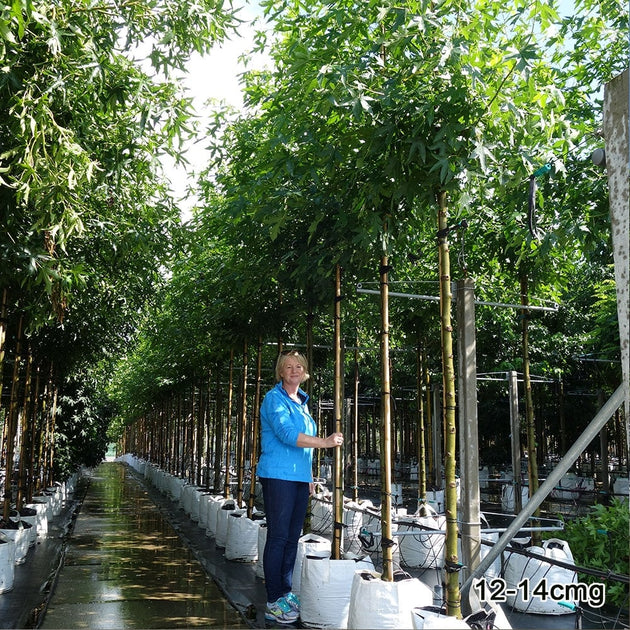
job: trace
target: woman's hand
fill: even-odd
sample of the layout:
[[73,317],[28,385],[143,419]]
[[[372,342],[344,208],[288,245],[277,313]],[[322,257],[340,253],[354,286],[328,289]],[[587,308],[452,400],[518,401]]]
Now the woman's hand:
[[325,438],[321,438],[316,436],[308,436],[303,433],[299,434],[297,439],[296,446],[304,448],[335,448],[343,445],[343,434],[337,432],[331,434]]
[[343,433],[335,432],[324,438],[325,448],[332,448],[339,447],[343,445]]

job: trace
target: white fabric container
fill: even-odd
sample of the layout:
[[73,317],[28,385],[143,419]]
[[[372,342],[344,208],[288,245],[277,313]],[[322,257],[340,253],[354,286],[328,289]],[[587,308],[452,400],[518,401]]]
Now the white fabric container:
[[373,562],[367,557],[363,558],[334,560],[327,558],[311,556],[306,556],[302,564],[300,598],[301,604],[300,616],[302,624],[307,627],[322,628],[347,628],[351,589],[355,570],[373,570]]
[[343,528],[342,532],[343,540],[343,548],[346,552],[357,553],[361,553],[362,547],[359,538],[363,524],[363,510],[359,502],[349,501],[344,504],[343,513]]
[[[539,596],[534,594],[534,590],[543,580],[548,587],[555,584],[569,584],[578,582],[577,573],[571,570],[549,564],[542,559],[530,558],[513,552],[507,557],[504,575],[506,586],[507,604],[522,612],[553,615],[571,614],[573,611],[550,598],[543,599]],[[574,560],[568,542],[558,539],[550,539],[543,542],[542,547],[534,546],[527,547],[527,552],[573,564]],[[528,581],[528,592],[524,592],[522,587],[517,586],[524,580]],[[580,602],[571,602],[578,606]]]
[[206,531],[206,535],[210,537],[216,537],[217,523],[217,516],[220,509],[223,504],[227,499],[222,497],[218,497],[210,503],[208,513],[208,525]]
[[256,562],[258,555],[258,536],[259,522],[253,520],[248,518],[246,509],[239,509],[229,513],[227,519],[227,529],[225,549],[224,557],[228,560],[243,562]]
[[[515,509],[515,487],[510,484],[505,484],[502,489],[501,499],[502,509],[504,512],[513,513]],[[521,486],[521,507],[525,507],[529,501],[529,490],[527,486]]]
[[3,593],[12,590],[14,586],[15,570],[15,543],[0,533],[0,593]]
[[12,542],[14,546],[14,560],[15,564],[22,564],[25,562],[30,544],[29,535],[30,530],[26,528],[19,522],[16,529],[11,528],[5,529],[1,529],[0,532],[4,537]]
[[398,537],[401,565],[408,568],[440,568],[444,566],[445,534],[441,533],[432,534],[431,530],[446,531],[446,517],[433,512],[431,515],[425,516],[414,515],[410,517],[405,517],[399,520],[398,532],[413,532]]
[[323,535],[332,535],[333,523],[333,506],[331,501],[316,496],[312,498],[311,507],[311,528],[313,532]]
[[382,580],[381,575],[372,571],[355,571],[352,583],[347,627],[355,629],[390,628],[396,629],[409,627],[412,609],[418,606],[430,606],[433,602],[433,594],[431,589],[416,578],[410,578],[388,582]]
[[228,516],[237,509],[237,505],[235,499],[227,499],[221,506],[217,513],[215,541],[216,546],[223,548],[226,546],[227,540]]
[[301,588],[301,577],[303,564],[305,556],[330,557],[331,551],[331,541],[325,537],[312,533],[305,534],[299,538],[295,565],[293,574],[292,587],[293,592],[299,595]]
[[193,489],[191,493],[191,497],[190,504],[191,502],[190,511],[190,517],[192,521],[197,523],[199,521],[200,511],[200,502],[203,489],[198,487]]
[[36,513],[34,515],[28,514],[20,513],[20,519],[23,523],[28,524],[29,542],[29,546],[33,546],[36,544],[37,534],[37,528],[38,514],[36,509],[28,506],[29,505],[24,505],[24,508],[28,508],[28,510]]
[[412,612],[412,627],[416,630],[456,630],[465,629],[470,630],[470,627],[465,620],[445,615],[439,607],[431,606],[414,608]]
[[48,512],[46,503],[39,501],[35,501],[32,503],[26,504],[26,506],[35,509],[37,513],[35,520],[36,533],[38,537],[45,536],[48,532]]

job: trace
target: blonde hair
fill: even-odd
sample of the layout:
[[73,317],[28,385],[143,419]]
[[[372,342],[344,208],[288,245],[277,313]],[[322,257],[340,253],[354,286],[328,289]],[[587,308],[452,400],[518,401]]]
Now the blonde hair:
[[293,358],[304,368],[303,374],[301,382],[305,382],[310,376],[308,373],[308,365],[306,357],[297,351],[293,350],[283,351],[278,357],[276,364],[275,373],[276,379],[278,382],[282,380],[282,372],[288,359]]

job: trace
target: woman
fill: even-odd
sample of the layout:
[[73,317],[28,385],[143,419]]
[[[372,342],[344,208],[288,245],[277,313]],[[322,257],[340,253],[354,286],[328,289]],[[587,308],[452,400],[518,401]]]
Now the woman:
[[267,537],[263,558],[267,602],[265,620],[280,623],[293,623],[299,618],[299,599],[291,591],[293,570],[297,553],[298,542],[306,513],[309,495],[313,488],[312,467],[312,448],[325,448],[340,447],[343,443],[343,434],[334,433],[325,438],[316,437],[316,425],[307,408],[308,395],[299,387],[308,378],[306,357],[295,351],[281,353],[277,361],[275,373],[278,384],[266,394],[261,407],[261,455],[256,469],[262,486],[267,528]]

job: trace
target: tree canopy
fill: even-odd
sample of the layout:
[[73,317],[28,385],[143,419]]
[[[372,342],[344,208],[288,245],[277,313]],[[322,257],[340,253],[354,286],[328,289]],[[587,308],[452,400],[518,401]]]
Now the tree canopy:
[[[272,62],[267,71],[249,70],[241,77],[246,106],[240,113],[218,111],[204,138],[211,157],[198,182],[199,204],[191,221],[182,227],[159,156],[166,153],[183,162],[182,140],[196,133],[190,99],[173,78],[194,51],[203,53],[238,27],[238,14],[220,1],[188,4],[65,0],[54,4],[20,1],[4,5],[0,19],[0,37],[5,63],[0,79],[0,96],[6,116],[0,124],[1,289],[7,289],[11,322],[26,312],[32,349],[42,361],[53,361],[74,392],[70,399],[99,401],[116,437],[162,400],[204,382],[245,342],[304,344],[310,327],[314,332],[322,397],[330,394],[330,358],[323,349],[330,344],[334,267],[343,268],[344,343],[362,348],[365,393],[379,392],[373,352],[379,327],[376,301],[355,288],[375,286],[381,254],[389,255],[392,291],[437,295],[437,195],[447,194],[454,278],[473,277],[481,300],[518,303],[520,275],[529,276],[531,297],[560,303],[559,311],[534,318],[530,334],[533,371],[582,389],[613,386],[619,377],[615,334],[606,176],[589,161],[592,150],[601,145],[602,86],[625,67],[628,15],[621,1],[577,0],[569,10],[557,0],[502,2],[495,0],[412,1],[404,3],[346,0],[335,2],[261,1],[264,21],[251,50],[267,50]],[[394,297],[392,304],[392,345],[397,357],[394,384],[402,391],[415,381],[413,348],[424,346],[433,375],[439,372],[439,322],[434,303]],[[479,308],[477,326],[480,372],[520,369],[518,313],[510,309]],[[153,74],[133,60],[144,41]],[[605,370],[585,361],[595,351]]]

